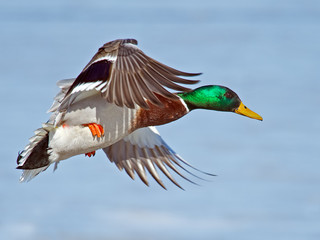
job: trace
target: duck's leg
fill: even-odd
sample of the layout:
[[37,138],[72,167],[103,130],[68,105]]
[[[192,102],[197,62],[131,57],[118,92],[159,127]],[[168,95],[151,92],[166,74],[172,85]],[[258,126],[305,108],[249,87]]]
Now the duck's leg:
[[100,138],[100,137],[104,135],[104,130],[102,126],[98,124],[94,123],[90,123],[88,124],[83,124],[83,126],[87,126],[90,130],[92,134],[95,137],[96,136]]
[[90,156],[95,156],[95,151],[92,152],[86,153],[85,152],[85,156],[92,157]]
[[[83,126],[87,126],[90,130],[92,134],[95,137],[96,136],[100,138],[100,137],[104,135],[104,130],[102,126],[98,124],[94,123],[90,123],[88,124],[83,124]],[[89,152],[84,155],[90,157],[92,156],[95,156],[95,151],[91,151],[93,152]]]

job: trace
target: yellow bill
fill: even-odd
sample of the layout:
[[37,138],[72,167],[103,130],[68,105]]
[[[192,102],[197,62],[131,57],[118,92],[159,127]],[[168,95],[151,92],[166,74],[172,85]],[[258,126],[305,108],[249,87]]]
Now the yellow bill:
[[260,120],[262,121],[263,119],[260,115],[254,112],[248,108],[241,102],[239,107],[235,110],[235,113],[246,116],[250,118],[251,118],[255,119]]

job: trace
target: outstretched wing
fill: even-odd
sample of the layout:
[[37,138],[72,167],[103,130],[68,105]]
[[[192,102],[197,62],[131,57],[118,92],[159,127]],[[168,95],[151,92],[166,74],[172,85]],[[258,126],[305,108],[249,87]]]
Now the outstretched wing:
[[183,170],[188,173],[196,177],[198,177],[186,169],[183,165],[185,165],[203,173],[209,175],[213,175],[201,171],[193,167],[184,160],[169,147],[163,140],[155,127],[149,127],[145,128],[142,128],[135,131],[126,137],[114,144],[103,149],[110,161],[115,163],[120,170],[124,169],[133,180],[136,172],[141,180],[148,186],[148,182],[146,172],[147,170],[151,175],[162,187],[166,189],[157,171],[157,167],[165,175],[176,185],[180,188],[182,188],[172,176],[168,169],[168,167],[183,178],[193,183],[194,183],[183,175],[179,170]]
[[144,108],[148,108],[147,100],[156,105],[161,106],[161,102],[154,93],[156,93],[168,98],[175,99],[178,97],[165,89],[167,88],[179,91],[190,91],[190,89],[182,86],[179,84],[194,84],[199,81],[185,79],[177,76],[195,76],[199,73],[188,73],[176,70],[157,61],[144,54],[137,46],[137,41],[134,39],[120,39],[104,44],[98,51],[76,79],[70,87],[59,108],[60,110],[66,108],[83,92],[95,89],[100,92],[108,102],[113,103],[119,106],[126,106],[133,109],[136,104]]

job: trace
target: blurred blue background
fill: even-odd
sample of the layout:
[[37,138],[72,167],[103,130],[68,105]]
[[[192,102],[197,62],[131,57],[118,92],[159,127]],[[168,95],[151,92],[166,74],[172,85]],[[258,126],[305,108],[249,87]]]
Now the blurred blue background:
[[[320,2],[316,0],[257,1],[253,0],[143,1],[68,1],[13,0],[0,2],[0,53],[1,105],[0,218],[0,239],[81,239],[104,239],[125,240],[170,239],[281,240],[320,239],[320,164],[319,160],[320,96]],[[183,71],[202,72],[200,85],[214,84],[225,85],[236,91],[246,105],[264,117],[262,122],[229,113],[198,110],[175,122],[158,128],[164,139],[171,147],[192,164],[201,169],[219,175],[210,182],[202,182],[200,187],[175,177],[187,191],[182,191],[165,179],[166,192],[152,180],[149,188],[139,180],[133,181],[111,163],[100,150],[94,158],[78,156],[61,163],[54,174],[51,167],[27,184],[19,184],[20,170],[15,170],[17,153],[24,148],[32,134],[49,116],[46,112],[58,90],[55,84],[58,80],[77,76],[99,47],[110,40],[127,37],[136,38],[141,49],[153,58]]]

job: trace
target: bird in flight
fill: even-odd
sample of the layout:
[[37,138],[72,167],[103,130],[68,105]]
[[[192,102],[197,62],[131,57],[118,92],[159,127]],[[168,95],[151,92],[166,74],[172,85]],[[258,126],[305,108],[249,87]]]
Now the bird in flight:
[[[176,185],[182,188],[172,176],[172,171],[179,175],[183,178],[192,182],[182,172],[192,174],[186,167],[190,167],[206,174],[190,165],[165,143],[155,126],[166,124],[176,120],[196,109],[205,109],[232,112],[262,121],[262,117],[245,106],[236,93],[227,87],[216,85],[203,86],[192,90],[185,85],[195,84],[200,81],[183,78],[200,75],[197,73],[189,73],[180,71],[163,64],[148,56],[137,47],[137,41],[133,39],[119,39],[104,44],[98,51],[75,79],[61,80],[57,84],[61,90],[54,99],[54,103],[48,111],[52,113],[49,120],[36,130],[28,145],[19,154],[17,160],[17,169],[22,169],[21,182],[30,180],[54,163],[56,169],[59,162],[76,155],[83,154],[89,157],[94,156],[97,149],[102,149],[110,160],[121,170],[125,170],[133,180],[136,173],[144,183],[148,186],[147,171],[164,189],[165,187],[159,175],[159,170]],[[167,89],[176,91],[172,93]]]

